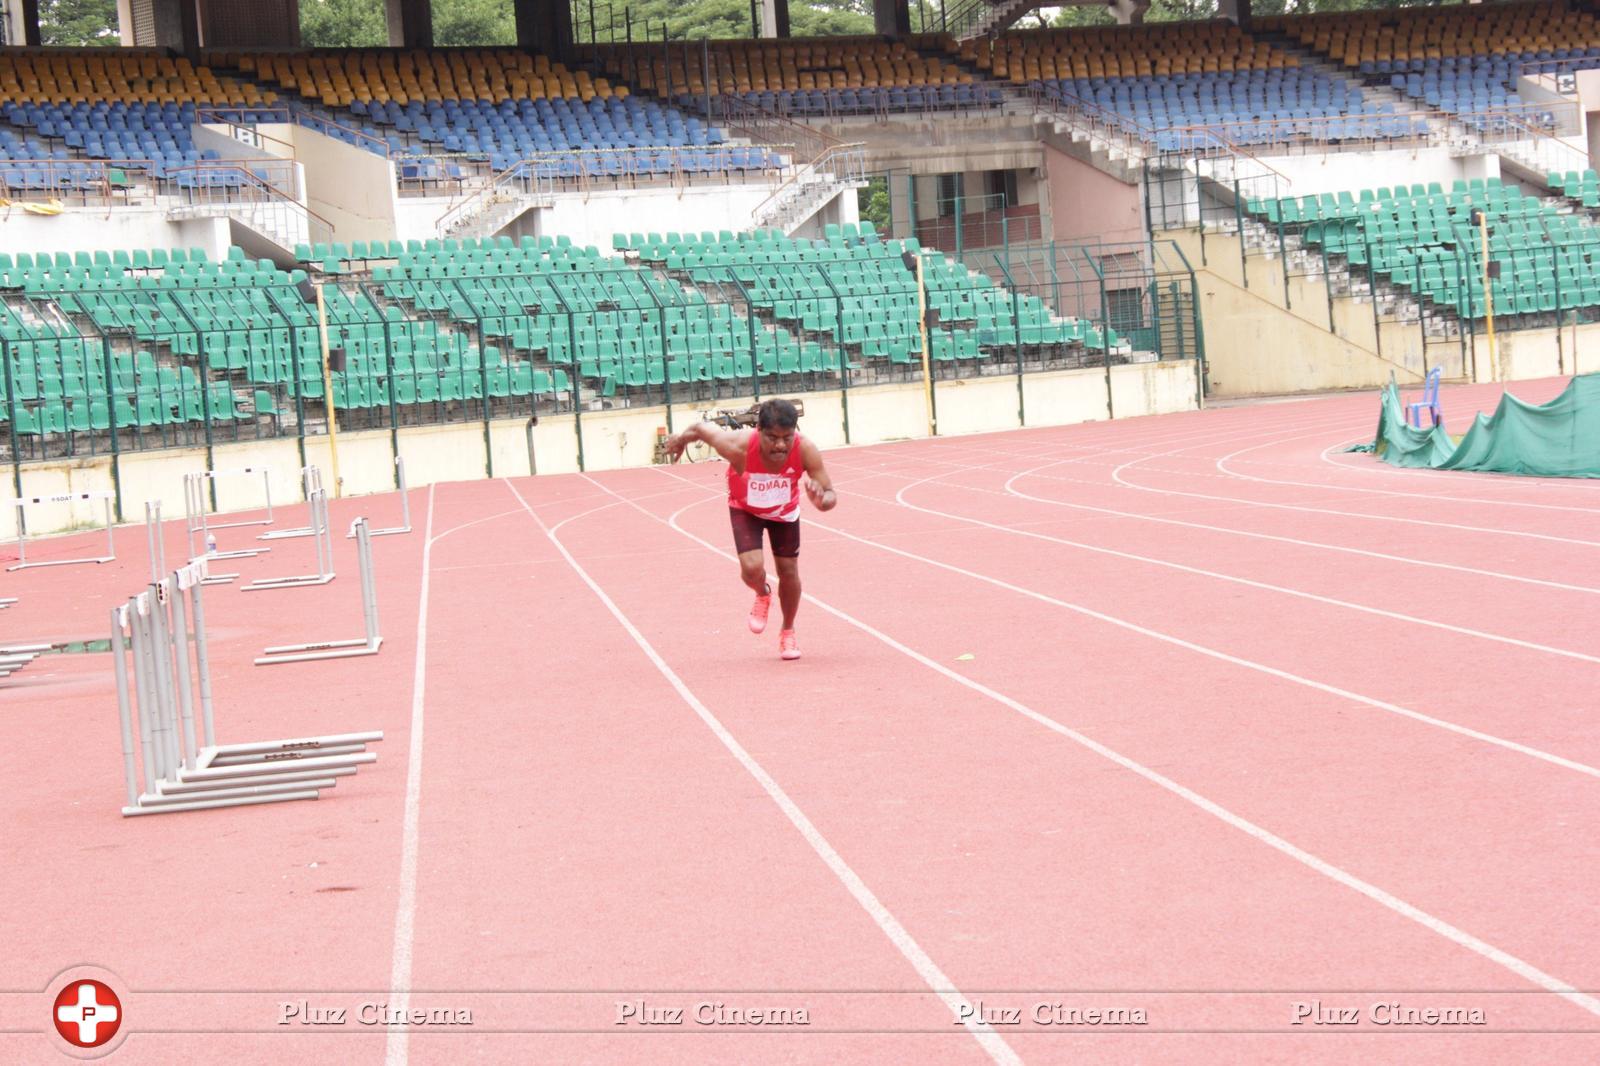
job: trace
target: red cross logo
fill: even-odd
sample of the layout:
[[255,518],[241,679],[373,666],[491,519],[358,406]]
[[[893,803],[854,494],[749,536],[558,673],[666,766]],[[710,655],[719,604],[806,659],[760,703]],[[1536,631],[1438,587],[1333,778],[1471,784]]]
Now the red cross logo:
[[109,986],[97,980],[85,979],[67,984],[57,996],[53,1004],[52,1019],[57,1032],[69,1043],[80,1048],[100,1047],[110,1041],[122,1026],[122,1013],[120,1000]]

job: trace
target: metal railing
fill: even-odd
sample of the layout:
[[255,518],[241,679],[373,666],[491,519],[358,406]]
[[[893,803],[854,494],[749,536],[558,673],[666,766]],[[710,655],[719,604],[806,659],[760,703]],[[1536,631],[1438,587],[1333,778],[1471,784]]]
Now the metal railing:
[[436,233],[442,237],[464,232],[486,214],[508,204],[528,206],[547,201],[552,194],[552,183],[546,169],[531,161],[525,161],[505,170],[480,189],[457,199],[435,222]]
[[110,206],[133,203],[136,195],[141,203],[170,196],[187,197],[202,189],[214,200],[252,197],[248,190],[262,184],[291,199],[298,188],[295,162],[275,159],[207,160],[174,167],[149,159],[109,160],[78,159],[0,160],[0,188],[9,199],[28,199],[34,196],[66,196],[82,206]]
[[[790,91],[790,100],[784,101],[782,91],[770,90],[713,94],[714,107],[726,107],[723,101],[729,98],[746,101],[765,95],[773,96],[770,112],[778,117],[799,122],[870,119],[881,123],[910,116],[961,113],[996,113],[1021,109],[1016,100],[1007,90],[1012,88],[998,83],[970,82],[960,86],[969,91],[969,100],[954,100],[955,86],[877,87],[858,87],[853,90],[814,90],[822,95],[821,105],[797,102],[792,94],[805,90]],[[677,102],[684,107],[698,107],[701,97],[683,96]],[[858,102],[852,106],[842,94],[854,90]],[[952,91],[941,96],[944,88]]]
[[[917,341],[915,273],[903,269],[896,253],[871,294],[860,293],[829,263],[813,270],[828,294],[793,288],[789,276],[768,272],[762,285],[695,284],[669,253],[640,252],[652,270],[611,259],[575,272],[508,255],[490,275],[463,276],[483,250],[439,248],[364,277],[342,276],[324,282],[328,345],[343,357],[331,373],[332,395],[323,392],[322,342],[314,307],[282,281],[232,290],[231,311],[212,319],[206,301],[224,290],[121,287],[66,288],[44,276],[25,291],[0,292],[0,314],[26,338],[0,340],[0,365],[9,402],[0,412],[0,448],[20,485],[22,463],[278,437],[306,439],[327,433],[334,417],[340,430],[473,422],[556,413],[571,414],[582,457],[584,411],[604,406],[639,405],[694,410],[715,399],[922,379]],[[935,379],[1017,372],[1034,371],[1123,361],[1131,350],[1088,327],[1079,328],[1049,304],[1024,306],[1020,296],[973,304],[974,279],[936,253],[924,252],[926,299],[942,313],[927,326]]]
[[843,143],[838,138],[765,109],[743,97],[733,96],[715,96],[709,98],[711,109],[707,117],[712,124],[725,130],[728,134],[746,138],[756,144],[793,146],[797,162],[814,160]]
[[816,158],[795,168],[792,175],[751,212],[755,225],[781,227],[786,232],[843,188],[858,187],[866,183],[866,149],[864,144],[841,144],[828,149]]
[[291,143],[264,133],[236,109],[198,108],[196,112],[196,123],[205,126],[220,126],[231,139],[258,150],[268,151],[269,147],[281,150],[272,154],[295,159],[295,147]]
[[206,181],[207,171],[199,170],[193,183],[178,182],[178,201],[167,209],[168,218],[227,217],[235,219],[290,250],[300,243],[329,241],[335,232],[334,224],[294,197],[246,169],[237,170],[238,183],[233,185]]
[[[327,117],[294,107],[253,108],[235,118],[227,118],[228,124],[238,129],[254,131],[261,125],[294,125],[353,144],[385,158],[391,157],[391,147],[387,141],[372,136]],[[234,113],[225,109],[214,109],[206,113],[220,122]],[[199,117],[201,113],[197,111],[197,121],[202,121]]]

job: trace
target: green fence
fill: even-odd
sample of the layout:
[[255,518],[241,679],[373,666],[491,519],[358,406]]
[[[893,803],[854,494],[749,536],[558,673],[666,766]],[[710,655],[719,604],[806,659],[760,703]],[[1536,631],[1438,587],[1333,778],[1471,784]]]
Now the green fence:
[[408,249],[375,242],[360,260],[336,246],[317,261],[338,271],[311,276],[237,258],[143,269],[69,263],[48,256],[0,270],[0,443],[18,484],[23,463],[284,437],[304,439],[338,430],[398,430],[414,424],[475,423],[570,414],[582,456],[584,414],[614,407],[663,406],[667,425],[725,401],[832,389],[848,391],[867,384],[958,377],[1032,372],[1195,355],[1192,275],[1173,269],[1167,250],[1032,246],[990,255],[981,270],[909,241],[885,240],[867,226],[831,227],[824,241],[796,240],[775,234],[620,234],[610,255],[550,239],[433,242]]

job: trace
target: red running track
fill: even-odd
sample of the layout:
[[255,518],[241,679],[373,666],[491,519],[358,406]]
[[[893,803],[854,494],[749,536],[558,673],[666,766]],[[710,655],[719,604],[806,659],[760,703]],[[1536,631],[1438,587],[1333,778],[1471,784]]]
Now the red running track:
[[[778,661],[774,636],[747,633],[715,464],[413,489],[414,534],[375,541],[385,648],[376,659],[253,668],[260,647],[359,629],[350,542],[335,542],[340,578],[326,588],[249,594],[221,588],[207,596],[222,739],[384,728],[378,761],[316,802],[123,821],[114,700],[104,656],[47,656],[0,689],[10,798],[0,855],[11,922],[0,947],[0,1060],[59,1061],[41,990],[68,966],[102,966],[120,982],[130,1034],[110,1061],[592,1062],[1581,1061],[1600,1045],[1600,917],[1593,908],[1600,736],[1593,725],[1600,497],[1590,483],[1395,470],[1339,448],[1371,434],[1377,401],[1363,395],[1213,409],[1192,414],[832,451],[840,508],[806,516],[800,663]],[[99,636],[107,609],[146,579],[142,531],[128,531],[117,564],[6,574],[6,639]],[[248,578],[308,569],[309,541],[239,565]],[[1453,430],[1498,398],[1497,388],[1446,389]],[[400,510],[393,496],[335,502],[335,526],[361,513],[391,525]],[[429,1024],[383,1025],[382,1006],[435,1013]],[[1563,383],[1517,385],[1537,402]],[[67,537],[29,554],[74,551]]]

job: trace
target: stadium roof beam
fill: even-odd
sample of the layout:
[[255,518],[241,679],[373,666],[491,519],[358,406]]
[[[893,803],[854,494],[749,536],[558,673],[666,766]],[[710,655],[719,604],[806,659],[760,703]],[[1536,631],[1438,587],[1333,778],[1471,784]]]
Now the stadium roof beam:
[[874,0],[875,32],[881,35],[898,36],[908,36],[911,32],[908,0]]
[[431,0],[385,0],[386,16],[389,43],[391,47],[410,48],[432,48],[434,43],[431,4]]

